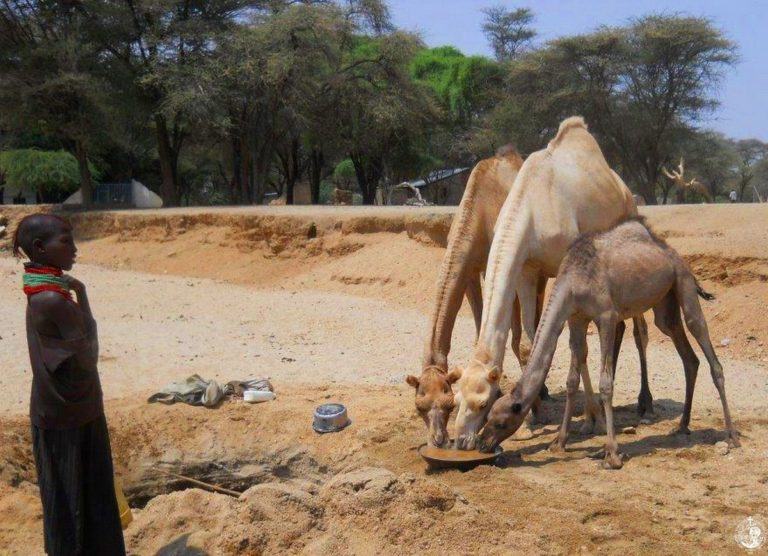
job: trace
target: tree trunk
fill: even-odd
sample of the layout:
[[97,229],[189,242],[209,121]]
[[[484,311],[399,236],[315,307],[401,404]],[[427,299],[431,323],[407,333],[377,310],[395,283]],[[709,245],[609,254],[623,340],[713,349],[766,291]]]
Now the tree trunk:
[[285,161],[286,189],[286,204],[290,205],[294,205],[294,191],[295,185],[299,178],[302,172],[299,159],[299,143],[297,138],[293,138],[291,142],[291,146],[288,159]]
[[251,159],[251,154],[245,136],[241,137],[239,142],[240,146],[240,153],[239,157],[240,165],[240,202],[243,204],[250,204],[252,200],[252,193],[251,188],[252,182]]
[[[644,198],[647,205],[657,205],[658,203],[656,196],[655,189],[655,180],[651,180],[647,178],[645,179],[641,179],[637,185],[638,185],[639,194]],[[666,193],[665,196],[666,199]]]
[[751,178],[747,179],[742,178],[739,184],[739,192],[738,201],[741,202],[745,202],[745,193],[746,189],[750,182],[752,178],[750,177]]
[[80,177],[80,181],[82,205],[87,208],[92,205],[92,178],[87,157],[87,151],[82,141],[76,141],[75,146],[75,155],[77,160]]
[[267,185],[268,177],[272,161],[273,148],[273,144],[265,138],[255,153],[253,164],[253,172],[252,195],[251,202],[254,204],[262,204]]
[[380,160],[367,157],[358,152],[350,153],[350,159],[352,160],[356,176],[363,198],[363,204],[368,205],[374,205],[377,187],[381,174],[381,167]]
[[320,189],[322,178],[322,170],[324,163],[324,157],[322,151],[317,147],[313,147],[310,154],[310,170],[309,174],[310,182],[310,186],[311,204],[320,204]]
[[156,115],[155,119],[158,148],[158,153],[160,164],[162,181],[160,191],[160,195],[163,201],[165,207],[178,205],[178,194],[176,182],[176,171],[175,162],[176,158],[173,152],[165,118],[161,115]]

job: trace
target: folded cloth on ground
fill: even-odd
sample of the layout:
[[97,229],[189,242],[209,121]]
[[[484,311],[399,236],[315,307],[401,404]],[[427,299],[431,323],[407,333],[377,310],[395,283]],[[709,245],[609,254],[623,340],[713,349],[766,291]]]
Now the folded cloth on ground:
[[170,384],[148,398],[148,403],[158,402],[168,404],[180,402],[195,406],[214,407],[226,396],[241,395],[246,390],[263,390],[274,391],[273,387],[269,380],[263,379],[234,380],[227,383],[223,388],[214,380],[206,380],[195,373],[184,381]]

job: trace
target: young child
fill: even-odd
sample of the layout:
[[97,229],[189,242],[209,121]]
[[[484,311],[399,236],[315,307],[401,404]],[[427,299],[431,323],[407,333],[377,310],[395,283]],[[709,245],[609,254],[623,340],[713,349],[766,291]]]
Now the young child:
[[77,252],[70,225],[65,219],[49,214],[34,214],[24,218],[16,228],[13,251],[18,258],[23,254],[29,258],[23,278],[23,288],[28,299],[26,315],[27,338],[32,370],[32,383],[30,408],[33,448],[43,509],[45,551],[51,555],[122,555],[125,550],[114,487],[111,451],[97,367],[98,351],[97,333],[84,284],[61,271],[71,271]]

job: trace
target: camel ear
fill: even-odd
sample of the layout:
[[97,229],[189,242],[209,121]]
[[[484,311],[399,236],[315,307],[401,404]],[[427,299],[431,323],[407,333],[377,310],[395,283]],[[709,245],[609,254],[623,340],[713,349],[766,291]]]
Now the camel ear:
[[406,378],[406,383],[415,388],[419,388],[419,379],[413,375],[408,375]]
[[489,382],[494,383],[498,382],[501,377],[501,373],[500,369],[496,366],[494,366],[488,371],[487,378]]
[[523,406],[519,403],[514,403],[511,408],[512,412],[516,414],[517,414],[521,413],[522,407]]
[[447,378],[448,384],[452,384],[456,382],[463,376],[463,371],[460,367],[456,366],[448,373]]

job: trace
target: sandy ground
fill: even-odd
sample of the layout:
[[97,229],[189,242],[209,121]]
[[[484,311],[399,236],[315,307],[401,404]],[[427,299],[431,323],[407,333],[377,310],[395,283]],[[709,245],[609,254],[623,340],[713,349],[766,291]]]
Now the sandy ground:
[[[700,369],[690,437],[668,436],[683,401],[682,367],[670,343],[653,333],[649,353],[650,380],[658,415],[641,424],[633,410],[639,379],[633,342],[625,342],[619,364],[616,399],[621,427],[635,427],[619,439],[628,460],[620,472],[598,470],[601,436],[578,436],[564,455],[546,451],[557,426],[545,425],[529,442],[507,441],[499,465],[466,472],[428,472],[415,451],[424,434],[412,406],[412,390],[402,383],[405,374],[417,372],[437,270],[452,212],[444,209],[326,209],[306,208],[145,211],[74,215],[81,248],[75,274],[87,283],[100,329],[102,352],[100,365],[117,469],[135,506],[143,506],[125,536],[134,554],[171,554],[372,553],[742,553],[733,536],[738,523],[752,514],[768,525],[768,445],[764,410],[768,381],[768,319],[765,309],[768,273],[768,207],[739,206],[651,208],[645,211],[656,228],[683,254],[717,299],[704,307],[725,372],[734,419],[744,437],[743,448],[721,455],[713,444],[723,438],[721,411],[705,362]],[[0,385],[4,394],[0,402],[0,554],[41,554],[40,517],[26,416],[30,376],[24,339],[20,263],[0,255],[0,323]],[[252,406],[232,400],[213,410],[143,403],[155,389],[193,373],[222,380],[269,376],[278,392],[278,401]],[[347,404],[354,424],[338,435],[318,436],[310,428],[313,407],[331,399]],[[249,490],[241,499],[186,488],[152,470],[161,462],[181,471]],[[562,337],[548,382],[555,399],[549,408],[555,422],[561,413],[567,354]],[[474,338],[474,325],[464,307],[454,332],[452,362],[466,361]],[[520,374],[510,353],[505,364],[508,381]],[[596,336],[591,336],[590,368],[596,369]]]

